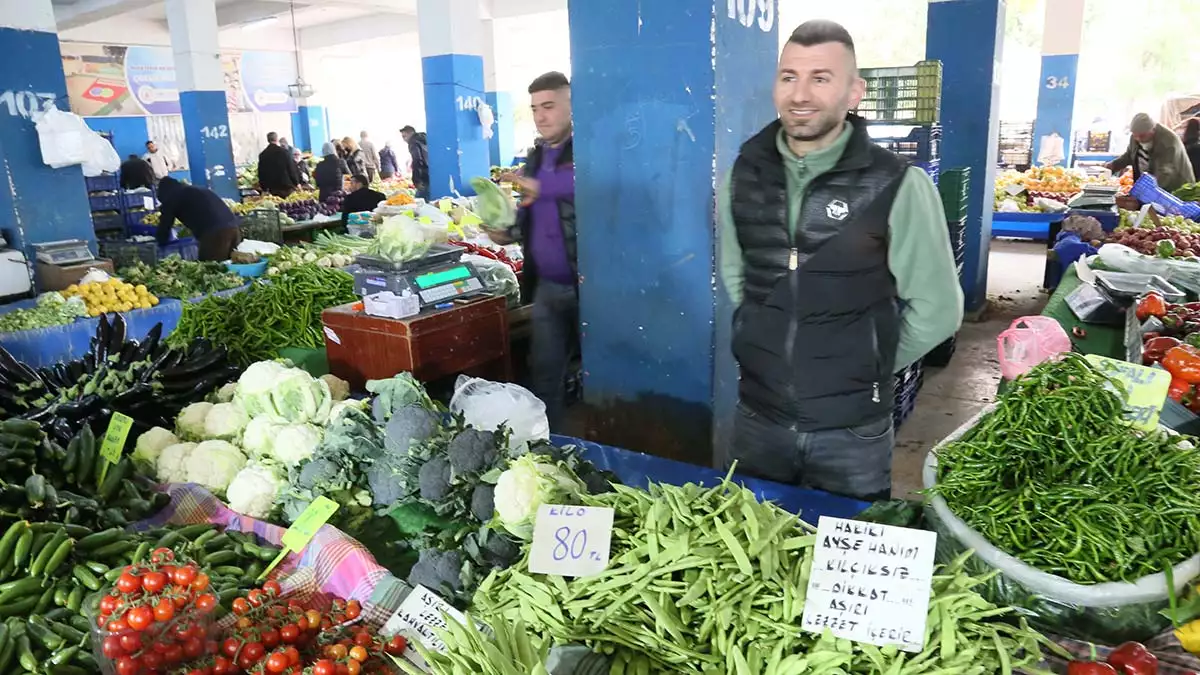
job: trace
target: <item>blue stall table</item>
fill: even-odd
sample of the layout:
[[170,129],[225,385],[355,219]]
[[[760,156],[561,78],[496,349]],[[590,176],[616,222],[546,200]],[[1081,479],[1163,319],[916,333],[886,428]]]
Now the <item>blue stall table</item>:
[[[678,485],[689,483],[716,485],[724,478],[726,472],[568,437],[553,435],[550,440],[557,445],[574,445],[580,448],[582,456],[600,468],[615,473],[624,484],[645,489],[650,482]],[[787,511],[798,514],[805,522],[815,525],[821,515],[842,518],[853,518],[868,507],[870,503],[813,490],[784,485],[764,480],[746,477],[735,474],[733,480],[754,492],[759,501],[772,501]]]
[[1050,224],[1064,220],[1067,216],[1067,212],[1049,213],[1004,212],[997,211],[993,213],[992,237],[1003,237],[1045,240],[1049,239]]
[[[91,338],[96,334],[99,318],[84,318],[70,324],[32,330],[0,334],[0,344],[17,360],[35,368],[50,366],[57,363],[82,358],[87,352]],[[122,313],[126,323],[126,334],[128,339],[141,340],[157,323],[162,323],[164,337],[176,328],[182,314],[182,303],[175,299],[163,299],[158,306],[147,309],[133,310]],[[5,311],[21,308],[32,308],[37,300],[24,300],[6,306]]]

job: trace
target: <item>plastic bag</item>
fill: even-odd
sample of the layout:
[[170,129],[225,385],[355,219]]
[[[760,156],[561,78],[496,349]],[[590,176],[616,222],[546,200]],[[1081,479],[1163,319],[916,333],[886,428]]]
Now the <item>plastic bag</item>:
[[451,412],[463,414],[465,421],[476,428],[495,431],[502,423],[511,431],[510,444],[515,448],[534,440],[549,440],[549,426],[545,404],[527,389],[511,383],[501,383],[459,375],[450,405]]
[[90,283],[102,283],[106,282],[110,279],[110,275],[104,270],[96,268],[89,268],[85,275],[77,282],[78,285],[82,285]]
[[464,254],[461,260],[472,264],[478,272],[484,283],[487,290],[493,294],[502,295],[508,299],[510,308],[520,304],[520,284],[514,271],[506,263],[474,254]]
[[[981,575],[999,571],[997,575],[977,590],[988,600],[1001,606],[1011,605],[1019,609],[1037,628],[1060,635],[1108,644],[1145,640],[1167,628],[1171,622],[1158,613],[1169,606],[1165,575],[1160,573],[1144,577],[1133,583],[1115,582],[1090,585],[1077,584],[1061,577],[1041,571],[1000,550],[956,516],[942,497],[934,495],[926,503],[926,522],[938,533],[936,559],[940,563],[948,563],[967,549],[976,552],[965,564],[970,574]],[[960,438],[996,407],[994,403],[969,420],[927,454],[922,475],[924,488],[928,489],[937,483],[937,453],[943,446]],[[1172,570],[1176,593],[1200,573],[1200,554],[1176,565]]]
[[49,109],[35,118],[35,123],[44,164],[56,168],[60,168],[82,163],[88,160],[90,156],[87,136],[93,133],[86,125],[82,118],[69,112],[59,110],[52,104]]
[[1098,255],[1105,267],[1117,271],[1158,275],[1177,286],[1195,293],[1200,293],[1200,264],[1183,259],[1154,257],[1145,255],[1123,245],[1111,243],[1101,247]]
[[88,177],[101,175],[105,173],[115,173],[119,170],[121,162],[120,158],[112,144],[97,133],[87,128],[84,138],[85,152],[85,158],[82,163],[83,174]]
[[1051,134],[1041,137],[1041,142],[1039,154],[1037,161],[1040,166],[1051,166],[1061,164],[1065,159],[1064,139],[1058,134],[1052,132]]
[[1005,379],[1012,380],[1039,364],[1057,355],[1071,350],[1071,342],[1061,325],[1055,319],[1044,316],[1029,316],[1016,319],[997,337],[998,355],[1002,375]]

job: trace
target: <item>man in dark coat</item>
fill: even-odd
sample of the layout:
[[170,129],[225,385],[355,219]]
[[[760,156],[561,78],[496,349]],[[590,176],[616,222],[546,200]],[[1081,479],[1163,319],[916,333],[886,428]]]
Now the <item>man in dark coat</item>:
[[288,197],[300,184],[301,180],[298,168],[292,157],[291,152],[280,145],[278,135],[274,132],[270,132],[267,137],[269,145],[260,153],[258,165],[259,183],[264,192],[280,197]]
[[418,197],[428,201],[430,197],[429,182],[430,184],[429,164],[426,133],[422,132],[418,133],[412,126],[405,126],[401,131],[402,136],[407,144],[411,159],[412,180]]
[[127,159],[120,166],[119,171],[121,188],[128,190],[143,188],[153,188],[155,181],[155,177],[153,169],[147,161],[135,154],[130,154]]
[[238,218],[218,195],[209,189],[185,184],[168,177],[160,181],[157,194],[161,204],[157,238],[160,245],[169,243],[172,237],[172,230],[177,220],[191,232],[199,246],[199,261],[224,261],[229,259],[232,251],[241,241]]
[[383,193],[370,189],[370,180],[366,175],[359,174],[352,177],[352,191],[344,198],[342,210],[342,223],[344,227],[348,223],[348,216],[353,213],[372,211],[383,201],[388,198]]

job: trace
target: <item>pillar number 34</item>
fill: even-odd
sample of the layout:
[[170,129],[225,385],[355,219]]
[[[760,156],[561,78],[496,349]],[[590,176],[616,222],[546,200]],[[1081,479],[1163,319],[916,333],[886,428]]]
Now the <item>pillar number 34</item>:
[[776,0],[728,0],[728,18],[736,20],[748,28],[752,27],[757,19],[758,26],[764,33],[772,30],[775,18]]
[[1062,77],[1050,76],[1046,78],[1045,87],[1048,89],[1065,89],[1070,87],[1069,77],[1064,76]]

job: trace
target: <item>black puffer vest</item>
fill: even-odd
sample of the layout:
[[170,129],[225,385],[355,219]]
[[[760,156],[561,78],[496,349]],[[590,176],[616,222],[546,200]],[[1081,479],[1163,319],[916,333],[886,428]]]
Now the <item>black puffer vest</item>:
[[[567,258],[573,272],[577,273],[577,241],[576,212],[573,198],[564,198],[557,201],[559,216]],[[533,302],[538,276],[536,261],[531,257],[525,257],[521,284],[522,302],[527,304]],[[527,245],[532,235],[532,220],[530,208],[520,208],[514,228],[519,240]],[[541,167],[544,154],[544,147],[539,143],[529,151],[523,171],[524,177],[535,178]],[[573,137],[567,140],[563,145],[555,167],[563,167],[573,164]]]
[[808,184],[793,240],[789,232],[787,183],[784,162],[776,144],[781,125],[777,120],[743,145],[732,174],[732,211],[745,269],[745,297],[734,319],[733,350],[741,368],[740,397],[744,405],[774,421],[802,432],[855,427],[876,422],[892,413],[892,377],[900,323],[896,284],[888,266],[889,213],[908,165],[904,159],[873,144],[861,119],[851,115],[852,132],[838,165]]

